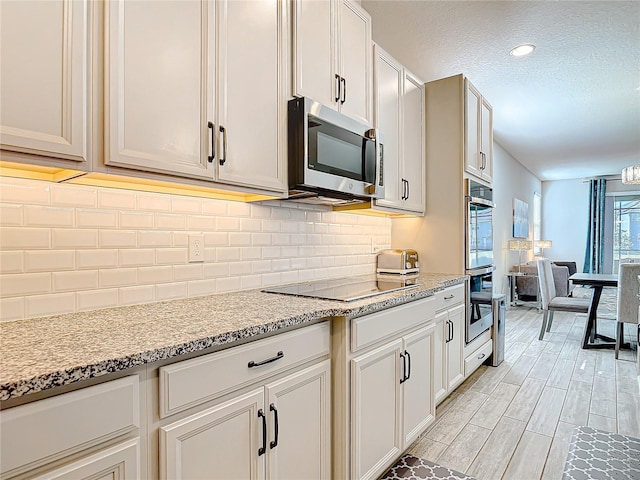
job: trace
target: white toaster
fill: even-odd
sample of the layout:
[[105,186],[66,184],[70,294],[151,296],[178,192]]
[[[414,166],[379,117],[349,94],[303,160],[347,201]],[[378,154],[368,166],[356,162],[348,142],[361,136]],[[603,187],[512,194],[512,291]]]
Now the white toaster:
[[383,273],[406,274],[419,272],[419,264],[417,251],[410,249],[389,249],[378,252],[377,259],[377,273]]

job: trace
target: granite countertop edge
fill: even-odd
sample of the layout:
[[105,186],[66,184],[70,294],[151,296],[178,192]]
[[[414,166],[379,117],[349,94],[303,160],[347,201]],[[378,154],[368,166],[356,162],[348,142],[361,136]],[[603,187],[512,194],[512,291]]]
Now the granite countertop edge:
[[[438,291],[464,282],[466,276],[450,274],[420,274],[421,287],[368,298],[349,303],[270,294],[255,290],[122,307],[8,322],[0,324],[3,351],[0,355],[0,402],[106,375],[142,365],[174,358],[178,361],[180,356],[222,345],[232,347],[235,342],[276,333],[281,330],[339,316],[354,318],[405,303],[432,296]],[[227,301],[232,304],[239,298],[242,302],[249,298],[258,304],[267,300],[275,303],[287,299],[287,304],[296,304],[297,310],[291,314],[278,315],[274,321],[263,321],[259,318],[247,325],[224,324],[221,329],[205,324],[201,329],[221,330],[209,335],[196,333],[178,342],[153,338],[151,348],[131,347],[130,351],[104,354],[92,352],[90,339],[100,334],[101,323],[116,316],[143,315],[148,309],[151,322],[158,321],[158,331],[175,321],[173,309],[196,307],[200,304],[205,309],[212,301],[223,312]],[[56,348],[56,340],[46,337],[53,330],[70,326],[82,328],[88,325],[94,331],[86,332],[86,338],[76,332],[69,335],[71,344],[60,344],[60,352]],[[29,348],[38,349],[44,344],[41,352],[45,359],[40,366],[30,355]],[[105,342],[115,342],[114,331],[119,330],[117,325],[105,333]],[[65,349],[73,351],[73,359],[64,358]],[[62,359],[50,359],[53,348]],[[187,322],[193,318],[194,312],[184,316]],[[152,317],[162,311],[162,320]],[[20,342],[20,337],[28,337],[30,342]],[[144,323],[141,327],[149,328],[151,323]],[[229,317],[238,313],[230,309]],[[133,331],[126,339],[136,336]]]

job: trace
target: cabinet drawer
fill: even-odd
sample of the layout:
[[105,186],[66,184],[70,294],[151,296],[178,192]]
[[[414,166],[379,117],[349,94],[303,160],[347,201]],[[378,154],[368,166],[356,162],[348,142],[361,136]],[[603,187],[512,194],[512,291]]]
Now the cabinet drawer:
[[435,319],[435,300],[433,296],[425,299],[419,300],[361,317],[352,320],[351,331],[351,350],[354,352],[409,329]]
[[162,418],[251,384],[286,369],[330,353],[330,330],[329,321],[318,324],[218,352],[163,367],[159,369],[160,417]]
[[467,377],[477,369],[480,365],[486,361],[488,357],[492,354],[492,341],[488,340],[476,351],[465,358],[464,364],[465,377]]
[[435,310],[438,311],[463,303],[465,300],[465,291],[464,284],[460,284],[452,287],[446,288],[445,290],[439,291],[434,295],[436,302]]
[[0,423],[1,441],[0,469],[3,475],[11,471],[12,474],[30,469],[138,428],[140,412],[139,403],[139,377],[134,375],[2,411]]

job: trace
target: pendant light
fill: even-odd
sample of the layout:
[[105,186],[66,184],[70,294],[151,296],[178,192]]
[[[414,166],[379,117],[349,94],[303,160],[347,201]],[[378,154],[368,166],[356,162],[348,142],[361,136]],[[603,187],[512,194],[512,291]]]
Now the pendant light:
[[640,164],[636,165],[630,166],[623,169],[621,175],[623,185],[624,184],[640,184]]

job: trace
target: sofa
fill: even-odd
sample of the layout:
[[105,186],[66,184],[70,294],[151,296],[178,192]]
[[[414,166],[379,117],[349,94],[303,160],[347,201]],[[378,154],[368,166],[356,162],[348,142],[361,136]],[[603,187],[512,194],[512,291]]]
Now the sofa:
[[[526,264],[512,267],[512,272],[517,272],[519,269],[524,275],[516,278],[516,286],[518,298],[523,299],[532,298],[536,298],[538,288],[537,267],[534,261]],[[552,270],[556,292],[556,296],[570,296],[574,286],[569,282],[569,277],[578,270],[575,262],[554,262],[552,264]],[[528,279],[526,275],[532,275]]]

